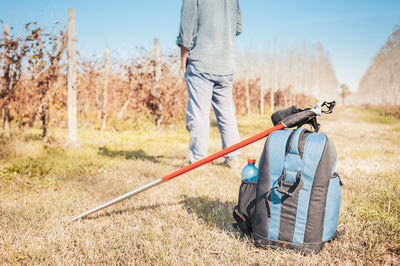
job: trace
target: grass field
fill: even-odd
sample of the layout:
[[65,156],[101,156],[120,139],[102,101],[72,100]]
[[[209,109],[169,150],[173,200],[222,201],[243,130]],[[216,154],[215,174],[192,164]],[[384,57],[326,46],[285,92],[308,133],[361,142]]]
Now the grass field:
[[[222,159],[188,173],[171,181],[76,222],[67,224],[65,219],[78,214],[133,189],[163,176],[186,165],[186,150],[189,138],[183,123],[157,132],[151,125],[140,131],[104,132],[88,129],[79,132],[81,144],[79,149],[66,149],[62,144],[67,134],[66,130],[54,129],[49,133],[58,145],[44,146],[40,140],[40,131],[34,131],[9,139],[0,138],[0,263],[5,264],[167,264],[171,265],[252,264],[400,264],[400,120],[380,116],[376,112],[357,109],[343,108],[321,119],[322,129],[336,144],[339,160],[337,168],[344,182],[339,227],[347,232],[341,239],[326,244],[322,252],[316,255],[305,256],[288,251],[265,250],[256,248],[250,240],[242,236],[232,228],[232,210],[237,201],[240,178],[239,173],[222,166]],[[268,117],[255,116],[250,119],[246,117],[238,117],[242,140],[272,126]],[[244,167],[247,158],[260,158],[264,141],[260,141],[241,150],[241,161]],[[220,150],[220,140],[217,128],[213,122],[209,153]]]

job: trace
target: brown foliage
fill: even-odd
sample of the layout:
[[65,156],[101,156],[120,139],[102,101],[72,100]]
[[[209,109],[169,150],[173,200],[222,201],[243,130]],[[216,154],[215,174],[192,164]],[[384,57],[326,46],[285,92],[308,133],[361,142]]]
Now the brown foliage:
[[[0,66],[3,71],[1,79],[0,107],[7,107],[11,116],[21,129],[34,126],[35,121],[40,121],[45,139],[48,126],[55,125],[64,127],[67,107],[66,47],[67,43],[66,32],[64,28],[55,34],[46,33],[34,23],[27,23],[25,27],[26,31],[25,37],[2,39],[0,45]],[[183,117],[187,98],[186,86],[180,68],[178,57],[174,55],[164,55],[155,59],[154,51],[126,62],[122,62],[111,56],[107,74],[108,75],[107,114],[109,126],[117,128],[117,122],[126,119],[137,120],[140,116],[153,117],[156,123],[169,124]],[[77,96],[78,112],[83,125],[97,123],[101,116],[103,102],[104,74],[103,61],[95,58],[88,60],[80,57],[77,63]],[[307,105],[310,98],[297,93],[293,94],[291,85],[282,88],[274,89],[274,108],[297,104],[301,106]],[[233,91],[237,112],[246,111],[245,79],[241,78],[234,82]],[[260,77],[254,77],[248,80],[250,106],[253,112],[259,112],[260,90]],[[266,105],[270,105],[270,88],[265,88],[264,101]],[[157,68],[161,70],[160,74],[156,74]]]

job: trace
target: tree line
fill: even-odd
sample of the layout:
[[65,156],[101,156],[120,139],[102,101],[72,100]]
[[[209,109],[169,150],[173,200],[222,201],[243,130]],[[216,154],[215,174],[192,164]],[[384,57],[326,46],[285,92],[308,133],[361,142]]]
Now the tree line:
[[[290,105],[303,105],[315,104],[316,101],[333,100],[338,96],[338,89],[339,85],[328,54],[323,48],[320,42],[313,45],[308,45],[304,43],[291,47],[287,47],[279,46],[266,49],[262,52],[252,53],[248,52],[238,58],[237,83],[234,85],[245,94],[242,99],[248,98],[249,92],[255,92],[254,99],[252,104],[247,100],[245,104],[247,111],[250,112],[250,106],[256,106],[263,113],[265,106],[269,106],[271,111],[280,107],[286,107]],[[239,98],[237,103],[240,107],[244,104]],[[239,90],[236,94],[240,94]]]
[[359,89],[355,100],[360,103],[375,105],[379,105],[400,106],[400,25],[397,25],[392,33],[384,45],[380,49],[373,59],[372,63],[368,68],[361,80],[359,85]]

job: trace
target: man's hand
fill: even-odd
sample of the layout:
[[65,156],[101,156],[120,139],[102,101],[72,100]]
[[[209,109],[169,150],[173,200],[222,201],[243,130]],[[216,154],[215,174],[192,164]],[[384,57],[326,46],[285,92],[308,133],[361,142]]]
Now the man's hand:
[[188,53],[189,53],[187,49],[181,45],[180,44],[181,56],[181,66],[184,74],[185,73],[186,73],[187,62],[188,58]]

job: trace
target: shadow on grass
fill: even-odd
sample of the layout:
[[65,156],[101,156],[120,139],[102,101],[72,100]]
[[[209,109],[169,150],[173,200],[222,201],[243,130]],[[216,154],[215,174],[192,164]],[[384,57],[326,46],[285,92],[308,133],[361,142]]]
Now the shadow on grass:
[[235,202],[227,201],[224,202],[219,200],[211,199],[205,196],[199,197],[189,197],[185,196],[182,202],[186,209],[189,214],[196,214],[198,218],[202,219],[207,225],[230,231],[232,230],[232,224],[234,220],[232,216],[232,212],[233,208],[236,204]]
[[99,150],[99,155],[115,158],[116,157],[121,157],[127,159],[127,160],[132,159],[138,159],[147,160],[153,162],[158,163],[160,162],[159,158],[163,158],[163,156],[152,156],[148,155],[141,149],[132,151],[118,150],[111,150],[106,147],[100,147]]
[[173,206],[179,204],[179,202],[171,202],[169,203],[162,204],[158,203],[149,205],[144,205],[134,208],[130,208],[121,210],[117,210],[103,213],[96,215],[85,217],[81,219],[84,220],[92,220],[97,219],[103,217],[108,217],[110,216],[124,214],[124,213],[137,211],[150,210],[156,209],[162,207],[169,206]]
[[233,207],[237,203],[228,201],[224,202],[218,200],[214,200],[204,196],[202,197],[190,197],[184,196],[184,200],[177,202],[173,202],[161,204],[159,203],[148,205],[143,205],[138,207],[112,211],[107,212],[96,215],[91,216],[82,218],[82,220],[90,220],[97,219],[101,217],[106,217],[114,215],[118,215],[130,212],[138,211],[151,210],[167,206],[171,206],[179,204],[183,204],[186,210],[190,214],[194,214],[200,219],[201,219],[209,226],[217,227],[225,230],[232,231],[232,224],[234,221],[232,214]]
[[208,226],[212,226],[231,233],[233,237],[238,239],[247,243],[252,242],[252,238],[242,232],[237,228],[232,225],[236,222],[233,217],[233,212],[234,206],[238,203],[230,201],[224,201],[210,199],[209,197],[189,197],[185,196],[182,202],[186,208],[189,214],[196,214],[198,218],[202,219]]

